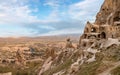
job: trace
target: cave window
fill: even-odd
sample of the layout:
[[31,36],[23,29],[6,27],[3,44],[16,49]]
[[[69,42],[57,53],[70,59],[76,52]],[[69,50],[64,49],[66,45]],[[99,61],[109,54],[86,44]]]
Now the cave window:
[[118,27],[120,24],[117,24]]
[[104,39],[106,39],[106,35],[105,32],[102,32],[101,34],[101,38]]
[[120,21],[120,18],[119,17],[115,17],[114,20],[115,21]]
[[114,21],[120,21],[120,11],[119,11],[115,14],[117,15],[114,19]]
[[84,42],[83,47],[86,47],[86,43],[85,44]]
[[98,38],[100,38],[100,34],[99,33]]
[[108,8],[107,11],[109,10]]
[[106,9],[101,9],[104,11]]
[[96,32],[96,30],[97,29],[93,28],[92,27],[91,32]]

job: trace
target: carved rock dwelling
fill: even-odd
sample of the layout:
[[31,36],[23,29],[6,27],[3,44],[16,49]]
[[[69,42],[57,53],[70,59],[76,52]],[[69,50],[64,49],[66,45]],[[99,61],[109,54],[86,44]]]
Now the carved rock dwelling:
[[118,39],[120,36],[120,0],[105,0],[101,8],[96,17],[96,19],[94,23],[91,23],[88,21],[85,27],[84,32],[80,38],[79,44],[84,48],[88,48],[89,47],[95,42],[101,40],[107,40],[109,38]]

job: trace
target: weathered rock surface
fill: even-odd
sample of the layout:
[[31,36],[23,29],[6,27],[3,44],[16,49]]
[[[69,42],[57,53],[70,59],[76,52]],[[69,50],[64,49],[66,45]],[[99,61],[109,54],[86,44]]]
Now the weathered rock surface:
[[0,75],[12,75],[12,73],[10,72],[6,73],[0,73]]
[[118,39],[120,36],[120,0],[105,0],[101,8],[96,17],[96,21],[93,23],[91,23],[88,21],[85,27],[83,35],[80,37],[80,47],[88,48],[89,47],[95,42],[101,40],[99,41],[104,40],[105,40],[109,38],[116,39]]
[[[93,23],[91,23],[88,21],[85,27],[83,35],[80,38],[79,42],[79,46],[77,49],[73,47],[71,42],[69,38],[66,45],[66,48],[63,48],[59,54],[56,57],[51,64],[51,66],[49,69],[42,71],[43,73],[43,75],[88,75],[86,74],[93,75],[99,75],[101,68],[103,68],[102,70],[104,71],[105,70],[104,67],[106,65],[108,65],[108,69],[107,67],[108,70],[110,66],[111,65],[104,63],[105,61],[109,62],[112,61],[112,63],[118,61],[116,62],[120,61],[119,57],[120,53],[119,51],[120,45],[120,40],[119,42],[120,34],[120,0],[105,0],[101,8],[96,17],[96,21]],[[115,44],[116,49],[112,48],[113,45],[113,48]],[[108,71],[110,72],[113,68]]]
[[116,21],[120,21],[120,0],[105,0],[101,8],[96,17],[96,19],[95,23],[99,25],[102,25],[108,23],[110,25],[114,25],[112,24]]

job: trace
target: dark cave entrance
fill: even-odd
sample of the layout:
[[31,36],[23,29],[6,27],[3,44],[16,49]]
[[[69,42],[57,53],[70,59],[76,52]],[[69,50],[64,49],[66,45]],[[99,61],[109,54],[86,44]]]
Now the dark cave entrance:
[[103,32],[101,34],[101,39],[106,39],[106,34],[107,33]]

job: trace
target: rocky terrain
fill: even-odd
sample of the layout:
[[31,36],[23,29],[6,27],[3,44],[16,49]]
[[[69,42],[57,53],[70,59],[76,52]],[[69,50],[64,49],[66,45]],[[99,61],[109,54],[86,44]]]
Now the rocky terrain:
[[118,0],[105,0],[101,8],[96,17],[96,21],[93,23],[91,23],[88,21],[85,27],[84,32],[80,38],[79,42],[79,46],[78,44],[77,47],[72,46],[72,45],[71,41],[67,39],[66,47],[61,49],[61,51],[55,57],[49,56],[43,64],[38,73],[38,75],[120,75],[120,1]]
[[[1,59],[0,68],[0,72],[3,73],[8,72],[8,74],[17,75],[120,75],[120,0],[105,0],[101,8],[96,17],[96,20],[93,24],[88,21],[85,27],[84,32],[80,37],[80,39],[71,37],[71,38],[66,37],[61,39],[58,38],[54,36],[55,37],[48,37],[49,39],[44,38],[43,36],[41,39],[37,38],[31,39],[22,38],[20,42],[20,39],[19,42],[12,39],[8,39],[6,42],[2,40],[0,48],[0,61]],[[66,40],[64,39],[67,38]]]
[[[54,57],[58,54],[61,49],[65,47],[65,38],[69,37],[67,36],[69,35],[64,35],[60,36],[51,36],[37,37],[29,38],[31,37],[14,38],[0,38],[0,75],[2,74],[3,75],[30,75],[28,74],[32,75],[36,75],[39,70],[44,62],[49,56],[53,56]],[[76,43],[79,41],[75,39],[78,38],[78,37],[70,35],[73,40],[73,41],[71,42]],[[57,53],[54,55],[52,54]]]

